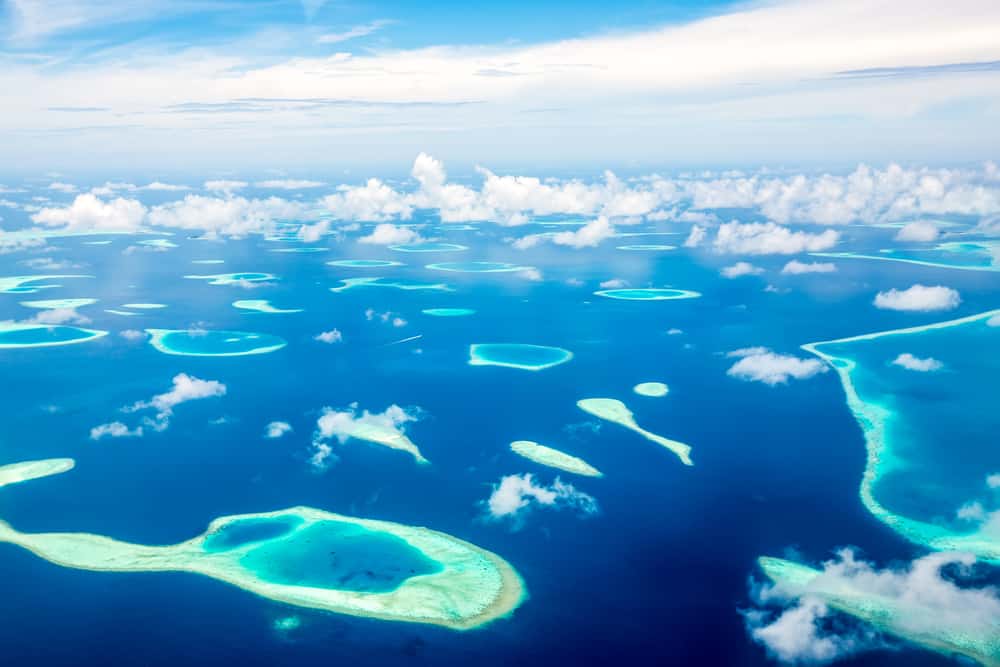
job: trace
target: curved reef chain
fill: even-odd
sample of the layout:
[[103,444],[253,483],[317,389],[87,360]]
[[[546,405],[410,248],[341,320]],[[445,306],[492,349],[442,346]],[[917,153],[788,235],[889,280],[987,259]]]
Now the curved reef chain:
[[[944,525],[918,520],[895,513],[882,504],[876,497],[874,490],[881,478],[888,472],[897,471],[905,465],[893,450],[890,435],[891,428],[900,418],[889,406],[864,399],[859,392],[853,374],[857,369],[856,361],[827,349],[832,346],[887,337],[903,337],[924,332],[963,326],[988,326],[988,321],[1000,315],[999,309],[954,320],[803,345],[803,349],[823,359],[836,371],[844,389],[848,406],[863,430],[867,449],[867,460],[860,487],[860,497],[866,508],[878,519],[911,541],[936,550],[958,550],[972,553],[995,564],[1000,563],[1000,535],[990,532],[989,523],[983,524],[973,531],[957,531]],[[958,391],[984,391],[983,387],[972,385],[958,385]],[[995,330],[1000,342],[1000,328],[988,327]],[[989,468],[984,474],[996,472]]]
[[683,443],[666,438],[641,428],[636,422],[633,414],[623,402],[616,399],[602,398],[587,398],[577,402],[578,407],[589,414],[620,425],[637,433],[645,438],[662,446],[673,452],[684,464],[689,466],[693,465],[690,456],[691,447]]
[[898,598],[889,597],[856,588],[842,578],[823,577],[819,571],[794,562],[777,558],[764,557],[757,560],[759,566],[782,592],[792,597],[810,596],[819,599],[832,608],[855,617],[881,630],[946,655],[962,655],[988,667],[1000,667],[1000,619],[984,617],[975,627],[970,627],[967,615],[954,616],[943,612],[935,600],[923,600],[918,596],[905,596],[905,603]]
[[[95,571],[122,572],[182,571],[209,576],[265,598],[292,605],[385,620],[433,624],[459,630],[474,628],[511,613],[527,597],[522,580],[514,568],[497,555],[449,535],[421,527],[350,517],[307,507],[293,507],[282,511],[221,517],[211,523],[205,533],[176,545],[154,546],[129,543],[90,533],[22,533],[0,520],[0,541],[17,545],[52,563],[65,567]],[[70,459],[18,463],[0,468],[0,486],[54,474],[73,468]]]

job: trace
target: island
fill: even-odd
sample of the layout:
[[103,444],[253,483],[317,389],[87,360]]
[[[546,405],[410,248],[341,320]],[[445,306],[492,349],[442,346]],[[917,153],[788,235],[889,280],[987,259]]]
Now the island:
[[540,371],[570,361],[573,357],[573,353],[563,348],[529,344],[490,343],[470,345],[468,365],[477,366],[497,366],[532,371]]
[[666,396],[669,392],[669,386],[660,382],[644,382],[636,385],[633,388],[634,393],[647,397],[661,397]]
[[691,447],[683,443],[665,438],[641,428],[636,422],[633,414],[624,403],[616,399],[604,398],[587,398],[577,402],[578,407],[589,414],[599,418],[622,426],[637,433],[643,437],[666,448],[675,454],[684,465],[693,466],[690,456]]
[[603,475],[599,470],[582,459],[553,448],[542,445],[532,441],[520,440],[511,443],[510,447],[513,452],[536,463],[578,475],[594,477],[602,477]]
[[[457,630],[470,630],[512,613],[527,596],[518,572],[500,556],[445,533],[386,521],[357,518],[301,506],[278,511],[220,517],[212,521],[204,533],[179,544],[164,546],[129,543],[98,534],[62,532],[24,533],[0,520],[0,541],[19,546],[46,560],[63,567],[104,572],[187,572],[211,577],[267,599],[294,606],[384,620],[431,624]],[[70,459],[57,459],[0,467],[0,484],[19,482],[72,469]]]

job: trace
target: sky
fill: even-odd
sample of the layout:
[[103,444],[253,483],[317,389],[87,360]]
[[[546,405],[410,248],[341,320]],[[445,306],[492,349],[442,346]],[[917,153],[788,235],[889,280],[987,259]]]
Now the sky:
[[359,170],[405,174],[420,151],[445,159],[457,174],[479,165],[510,171],[576,170],[783,166],[852,167],[860,162],[962,165],[996,159],[1000,144],[1000,4],[989,0],[838,0],[780,0],[769,2],[509,2],[493,3],[288,0],[3,0],[0,21],[0,174],[22,171],[205,173],[236,169],[279,170],[287,174],[336,174]]

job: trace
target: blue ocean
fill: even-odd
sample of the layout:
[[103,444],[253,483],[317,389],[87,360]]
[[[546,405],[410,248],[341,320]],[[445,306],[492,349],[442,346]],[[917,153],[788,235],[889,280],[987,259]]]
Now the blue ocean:
[[[867,458],[864,436],[834,371],[785,386],[743,381],[727,375],[733,350],[759,346],[800,355],[800,345],[980,313],[998,306],[996,273],[856,258],[837,259],[838,275],[777,276],[788,257],[766,257],[756,262],[776,276],[769,292],[759,278],[724,280],[718,258],[681,248],[687,228],[657,222],[628,230],[659,235],[619,239],[571,254],[545,244],[520,251],[505,243],[503,228],[421,221],[447,246],[411,253],[329,237],[307,244],[285,235],[218,241],[177,235],[60,237],[49,240],[50,256],[73,267],[37,273],[20,264],[23,254],[0,255],[0,275],[69,274],[87,277],[46,279],[44,290],[0,293],[0,321],[23,321],[35,313],[22,300],[90,298],[97,302],[78,309],[86,329],[109,332],[88,342],[47,347],[0,348],[3,388],[0,464],[67,456],[77,462],[73,471],[0,489],[0,517],[22,532],[89,532],[139,544],[172,545],[200,535],[215,518],[302,506],[441,531],[501,556],[521,575],[528,595],[509,616],[468,631],[320,611],[277,602],[208,577],[182,572],[94,572],[61,567],[12,544],[0,544],[0,644],[5,665],[563,665],[652,664],[749,666],[774,664],[749,638],[742,612],[750,608],[756,557],[770,555],[820,562],[847,544],[881,564],[911,560],[923,552],[867,512],[857,493]],[[394,404],[417,416],[404,430],[431,464],[418,466],[408,454],[356,438],[336,440],[322,470],[313,464],[317,423],[325,409],[382,412]],[[490,520],[485,503],[502,477],[526,473],[547,486],[558,478],[594,499],[597,511],[537,507],[515,522]],[[226,394],[175,406],[168,427],[139,437],[92,438],[91,428],[117,420],[133,426],[139,417],[121,409],[166,391],[178,373],[225,384]],[[151,344],[146,329],[251,333],[286,345],[260,354],[221,356],[166,355]],[[946,315],[913,314],[872,308],[875,292],[916,283],[949,285],[962,292],[962,304]],[[566,349],[573,357],[540,370],[468,364],[474,344],[527,344]],[[583,412],[575,403],[592,396],[622,400],[644,429],[690,445],[693,467],[635,432]],[[516,440],[532,440],[581,457],[604,473],[600,478],[579,477],[521,458],[508,448]],[[845,660],[842,664],[910,667],[951,664],[947,657],[900,645]],[[633,286],[698,292],[698,298],[635,301],[594,295],[612,278]],[[921,478],[926,486],[979,483],[979,471],[956,466]],[[892,230],[852,230],[852,250],[871,255],[887,244]],[[534,268],[537,272],[436,270],[425,265],[471,262]],[[267,273],[265,280],[214,284],[185,275]],[[274,307],[302,312],[268,313],[232,307],[237,300],[266,300]],[[663,398],[640,397],[631,388],[650,380],[670,385]],[[897,507],[933,516],[921,499],[899,498]],[[391,260],[386,266],[330,265],[331,260]],[[281,438],[263,437],[275,420],[291,426]],[[425,313],[428,309],[467,309],[473,312],[445,318]],[[954,485],[938,495],[957,505],[966,496]],[[330,291],[357,278],[382,278],[383,282]],[[136,245],[142,239],[165,238],[177,247]],[[315,338],[335,328],[341,337],[331,345]],[[982,427],[966,420],[962,432],[973,439]],[[676,247],[621,251],[622,244]],[[317,252],[275,252],[306,245]]]

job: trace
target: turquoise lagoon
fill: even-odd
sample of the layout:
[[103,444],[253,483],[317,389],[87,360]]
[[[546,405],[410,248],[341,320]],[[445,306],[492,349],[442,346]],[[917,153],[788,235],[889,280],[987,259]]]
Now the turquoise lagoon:
[[698,292],[686,290],[661,288],[623,288],[594,291],[595,295],[614,299],[644,301],[653,301],[697,298],[702,295]]
[[342,259],[325,262],[330,266],[352,268],[374,268],[396,266],[403,266],[402,262],[387,260],[361,259]]
[[449,262],[429,264],[424,267],[431,270],[466,273],[491,273],[514,272],[530,270],[534,267],[522,266],[514,264],[501,262],[471,261],[469,262]]
[[464,251],[469,249],[468,247],[460,244],[440,242],[421,242],[423,243],[400,244],[389,246],[390,250],[401,252],[451,252]]
[[[868,453],[860,494],[864,505],[872,514],[911,541],[936,549],[960,549],[1000,564],[1000,539],[980,517],[959,518],[959,509],[978,503],[984,513],[1000,509],[986,478],[1000,471],[995,445],[1000,426],[997,383],[1000,373],[1000,309],[940,323],[805,345],[804,349],[826,360],[837,372],[845,391],[848,406],[864,432]],[[903,353],[942,363],[939,370],[921,372],[904,368],[891,362]]]
[[519,344],[502,343],[498,344],[472,344],[469,350],[470,358],[468,364],[476,366],[491,365],[533,371],[538,371],[568,362],[574,357],[571,351],[562,348],[529,344]]
[[239,356],[269,353],[285,347],[287,341],[277,336],[261,333],[215,330],[209,331],[197,330],[145,329],[150,336],[150,344],[159,351],[166,354],[188,356]]
[[423,314],[436,317],[458,317],[469,316],[475,314],[477,310],[466,308],[428,308],[421,311]]
[[108,332],[63,325],[54,325],[6,322],[0,324],[0,349],[47,347],[82,343],[106,336]]

